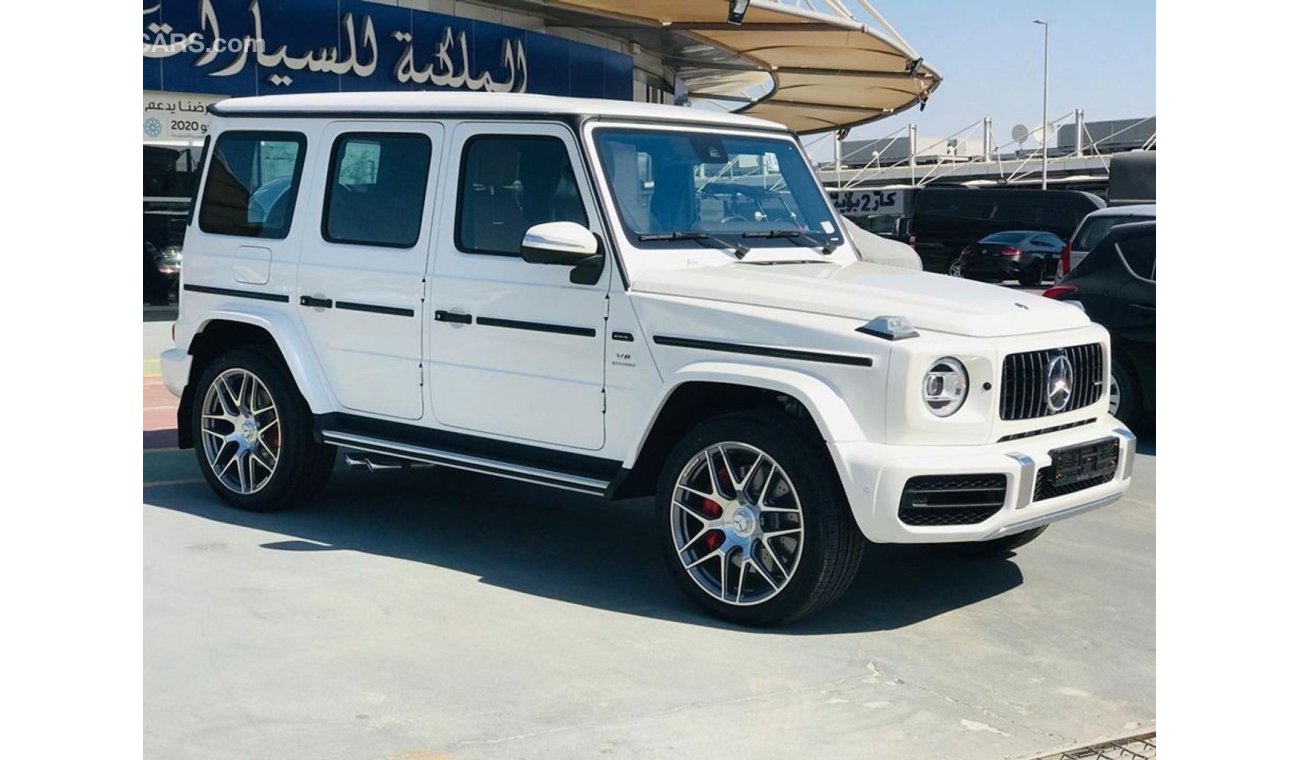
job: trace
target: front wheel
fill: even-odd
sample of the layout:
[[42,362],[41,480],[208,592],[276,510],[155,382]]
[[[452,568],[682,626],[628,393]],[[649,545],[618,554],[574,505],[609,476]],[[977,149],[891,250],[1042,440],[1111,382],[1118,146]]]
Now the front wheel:
[[715,616],[741,624],[768,625],[793,621],[835,600],[845,592],[860,563],[865,541],[853,520],[836,473],[818,441],[784,413],[751,411],[723,415],[703,422],[684,437],[668,457],[657,487],[657,519],[663,552],[675,581],[689,598]]
[[1042,264],[1038,264],[1030,271],[1018,276],[1018,281],[1021,286],[1025,287],[1034,286],[1042,283],[1044,268]]
[[952,260],[946,273],[951,276],[960,278],[964,276],[962,263],[960,258]]
[[1109,380],[1109,413],[1131,427],[1137,423],[1141,416],[1141,405],[1137,387],[1131,374],[1124,363],[1116,357],[1112,357],[1111,374]]
[[223,499],[242,510],[267,511],[289,506],[315,495],[322,488],[333,467],[335,448],[315,441],[312,433],[310,412],[283,364],[276,358],[252,347],[229,351],[213,361],[200,376],[192,414],[196,456],[201,470],[210,487]]

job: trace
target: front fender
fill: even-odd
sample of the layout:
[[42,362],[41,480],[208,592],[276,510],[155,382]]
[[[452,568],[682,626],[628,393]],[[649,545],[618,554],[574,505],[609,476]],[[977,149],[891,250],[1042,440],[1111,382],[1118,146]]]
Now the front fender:
[[297,321],[280,311],[269,308],[242,305],[236,309],[232,308],[216,309],[205,312],[195,332],[196,337],[210,324],[219,321],[235,322],[261,328],[267,332],[275,343],[294,381],[313,414],[324,414],[333,411],[336,407],[331,391],[324,379],[325,375],[311,350],[308,338]]
[[628,453],[623,464],[626,470],[634,467],[656,422],[669,399],[678,388],[687,383],[698,382],[747,386],[789,395],[800,402],[808,411],[826,442],[864,441],[867,437],[842,397],[823,380],[794,370],[740,362],[705,361],[686,365],[669,376],[646,417],[642,420],[639,439]]

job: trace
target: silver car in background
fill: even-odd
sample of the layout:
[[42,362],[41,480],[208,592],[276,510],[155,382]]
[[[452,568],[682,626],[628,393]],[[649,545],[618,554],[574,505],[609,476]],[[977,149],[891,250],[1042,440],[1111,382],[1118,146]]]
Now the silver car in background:
[[1071,237],[1059,261],[1055,281],[1059,282],[1072,268],[1077,268],[1094,246],[1104,238],[1111,228],[1120,224],[1143,221],[1154,221],[1156,217],[1156,204],[1141,204],[1111,207],[1098,210],[1087,215],[1080,223]]

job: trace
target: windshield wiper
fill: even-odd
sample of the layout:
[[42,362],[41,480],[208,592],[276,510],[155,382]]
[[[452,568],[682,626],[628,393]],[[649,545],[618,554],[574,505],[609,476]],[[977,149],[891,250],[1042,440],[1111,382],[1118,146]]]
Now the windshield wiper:
[[733,252],[737,259],[743,259],[750,249],[739,243],[730,243],[718,237],[703,232],[691,231],[677,231],[669,233],[647,233],[638,235],[638,240],[643,242],[652,241],[668,241],[691,240],[703,243],[709,242]]
[[834,251],[834,247],[828,242],[823,242],[805,232],[794,230],[782,230],[775,229],[764,231],[743,233],[742,237],[749,238],[779,238],[800,239],[806,241],[806,246],[820,251],[824,255],[829,255]]

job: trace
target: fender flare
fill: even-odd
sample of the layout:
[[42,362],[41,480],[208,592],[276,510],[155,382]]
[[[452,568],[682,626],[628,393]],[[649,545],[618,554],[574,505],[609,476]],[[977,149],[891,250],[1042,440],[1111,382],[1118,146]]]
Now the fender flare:
[[[308,340],[299,323],[282,312],[271,309],[242,306],[238,309],[222,308],[210,310],[204,313],[190,341],[191,347],[196,338],[213,322],[237,322],[260,328],[269,334],[277,347],[299,391],[306,401],[312,413],[316,415],[328,413],[335,409],[332,392],[324,379],[325,375],[309,347]],[[194,371],[202,371],[196,367]]]
[[841,396],[823,380],[795,370],[741,362],[702,361],[685,366],[667,378],[663,387],[641,424],[640,433],[634,447],[630,449],[623,463],[624,471],[633,469],[666,404],[680,386],[692,382],[740,385],[786,394],[797,400],[806,408],[826,442],[863,441],[865,437],[860,425]]

